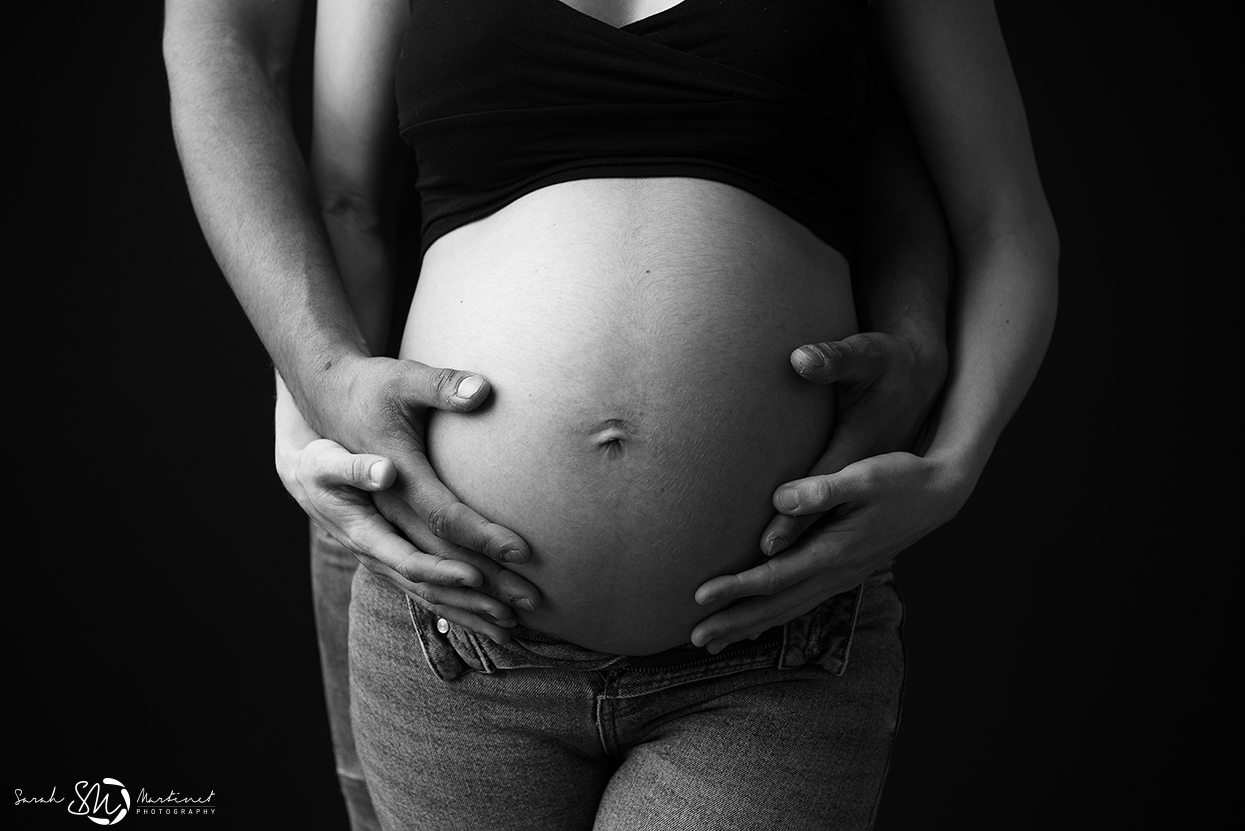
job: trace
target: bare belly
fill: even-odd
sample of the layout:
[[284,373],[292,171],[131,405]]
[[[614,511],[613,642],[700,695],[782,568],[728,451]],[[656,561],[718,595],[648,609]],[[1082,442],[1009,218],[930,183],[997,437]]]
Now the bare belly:
[[545,600],[536,612],[518,614],[524,625],[603,652],[647,655],[687,641],[693,626],[717,608],[697,606],[693,592],[707,579],[758,563],[760,535],[773,513],[771,495],[778,484],[805,474],[824,449],[833,426],[833,390],[800,380],[788,364],[790,351],[806,342],[839,338],[856,330],[846,260],[800,225],[752,195],[702,179],[592,179],[547,187],[437,241],[426,255],[403,339],[402,356],[436,366],[475,371],[488,377],[494,390],[488,405],[471,414],[430,413],[429,454],[440,477],[466,504],[525,537],[533,551],[529,563],[510,567],[539,587]]

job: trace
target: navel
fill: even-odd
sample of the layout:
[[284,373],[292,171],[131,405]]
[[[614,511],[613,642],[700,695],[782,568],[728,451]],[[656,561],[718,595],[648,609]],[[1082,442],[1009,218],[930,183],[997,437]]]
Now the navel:
[[618,459],[622,458],[626,444],[633,436],[634,431],[631,425],[624,419],[606,419],[600,423],[596,430],[592,433],[591,438],[598,449],[605,453],[608,459]]

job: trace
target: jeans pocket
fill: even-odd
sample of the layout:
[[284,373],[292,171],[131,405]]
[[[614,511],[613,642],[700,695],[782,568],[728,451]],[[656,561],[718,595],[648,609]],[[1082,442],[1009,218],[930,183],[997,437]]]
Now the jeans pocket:
[[449,682],[469,672],[490,672],[488,662],[475,643],[462,628],[451,626],[444,634],[438,630],[438,617],[406,595],[407,605],[412,626],[418,638],[429,668],[440,680]]
[[783,656],[783,666],[799,666],[812,663],[835,675],[842,675],[846,669],[864,585],[832,597],[807,615],[792,622],[788,630],[788,645]]

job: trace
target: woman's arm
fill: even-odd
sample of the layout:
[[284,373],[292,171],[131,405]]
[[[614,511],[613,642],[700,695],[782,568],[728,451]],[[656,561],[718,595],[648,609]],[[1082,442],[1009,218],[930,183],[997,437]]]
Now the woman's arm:
[[927,2],[885,0],[876,4],[879,35],[947,214],[957,265],[950,335],[951,362],[947,390],[926,457],[953,470],[966,500],[1001,432],[1032,383],[1051,337],[1057,304],[1058,236],[1038,175],[1024,111],[992,3],[988,0]]
[[[783,486],[775,494],[775,506],[783,515],[766,531],[769,538],[778,529],[803,530],[794,518],[821,517],[819,523],[786,552],[743,574],[714,578],[696,593],[700,603],[753,596],[702,622],[693,633],[693,641],[716,649],[802,614],[830,596],[854,587],[875,568],[955,515],[968,498],[1001,431],[1029,387],[1046,348],[1053,324],[1058,243],[1037,175],[1019,97],[990,3],[881,0],[874,4],[875,24],[948,217],[957,265],[951,324],[948,385],[933,416],[923,457],[897,451],[843,466],[851,457],[834,458],[834,443],[815,475]],[[873,305],[891,326],[909,326],[936,303],[913,282],[884,278],[881,292],[872,292]],[[828,372],[816,380],[834,380]]]

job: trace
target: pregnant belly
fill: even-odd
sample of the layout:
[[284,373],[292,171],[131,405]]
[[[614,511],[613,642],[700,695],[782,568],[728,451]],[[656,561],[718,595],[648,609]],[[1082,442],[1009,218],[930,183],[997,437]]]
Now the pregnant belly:
[[444,236],[427,253],[404,336],[402,355],[431,365],[476,371],[488,377],[494,390],[486,406],[470,414],[430,413],[428,429],[429,455],[444,483],[481,514],[520,533],[531,545],[532,559],[512,569],[540,587],[545,601],[534,613],[518,613],[522,624],[602,652],[647,655],[687,641],[693,626],[717,608],[696,605],[693,592],[708,578],[745,569],[760,561],[760,535],[773,513],[770,496],[779,483],[804,475],[825,448],[832,427],[833,389],[801,381],[788,365],[790,351],[804,342],[840,338],[855,328],[846,261],[801,226],[754,197],[724,185],[688,179],[586,180],[543,188],[486,219]]

